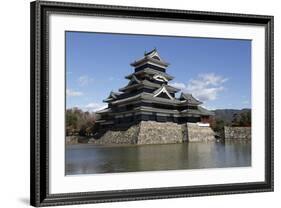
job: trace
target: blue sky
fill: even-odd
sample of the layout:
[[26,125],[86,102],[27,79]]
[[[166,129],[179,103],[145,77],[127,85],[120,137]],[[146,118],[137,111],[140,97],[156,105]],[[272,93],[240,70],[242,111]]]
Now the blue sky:
[[101,101],[108,96],[111,90],[115,91],[124,86],[129,82],[124,77],[133,72],[133,67],[129,66],[131,62],[142,57],[145,51],[149,51],[156,47],[161,57],[171,65],[167,68],[167,73],[175,77],[171,84],[182,89],[182,91],[191,93],[198,99],[202,101],[204,106],[210,109],[216,109],[227,108],[232,109],[251,108],[251,40],[245,40],[219,39],[158,36],[130,35],[77,32],[66,32],[66,108],[77,107],[87,110],[94,111],[102,108],[107,105]]

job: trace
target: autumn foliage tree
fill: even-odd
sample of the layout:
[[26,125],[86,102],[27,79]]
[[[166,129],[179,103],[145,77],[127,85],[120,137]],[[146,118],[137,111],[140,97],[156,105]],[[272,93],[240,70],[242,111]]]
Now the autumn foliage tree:
[[91,134],[92,134],[95,122],[95,114],[87,111],[88,112],[85,112],[78,108],[72,108],[66,110],[66,135],[69,136],[74,135],[87,136],[91,136]]

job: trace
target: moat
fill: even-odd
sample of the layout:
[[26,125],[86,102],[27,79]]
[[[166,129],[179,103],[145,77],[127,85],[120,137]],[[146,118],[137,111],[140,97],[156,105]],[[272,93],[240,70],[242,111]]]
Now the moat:
[[82,144],[66,145],[66,170],[65,174],[68,175],[84,174],[107,173],[129,172],[146,171],[167,170],[190,169],[215,168],[240,167],[244,167],[251,166],[251,143],[245,141],[243,142],[237,142],[215,143],[217,142],[205,143],[200,142],[198,143],[164,144],[144,145],[123,145],[115,146],[88,144]]

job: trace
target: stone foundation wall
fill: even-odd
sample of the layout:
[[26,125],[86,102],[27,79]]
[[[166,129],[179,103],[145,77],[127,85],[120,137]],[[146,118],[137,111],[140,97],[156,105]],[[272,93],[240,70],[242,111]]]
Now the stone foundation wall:
[[237,139],[244,140],[250,140],[251,138],[251,127],[229,127],[225,126],[224,129],[224,136],[226,140],[239,140]]
[[118,130],[120,131],[109,130],[102,136],[98,139],[90,139],[89,143],[100,144],[163,144],[172,143],[195,142],[201,142],[214,141],[215,139],[213,130],[209,127],[201,127],[194,123],[190,123],[180,124],[169,122],[142,121],[141,121],[140,123],[132,126],[126,130]]
[[187,137],[189,142],[206,142],[215,141],[214,132],[210,127],[201,127],[199,126],[195,123],[188,123],[186,124],[187,130]]
[[183,141],[183,135],[181,125],[175,123],[169,122],[164,122],[164,123],[152,121],[143,121],[139,123],[140,127],[140,131],[139,132],[137,144],[156,144],[177,143],[182,143]]
[[78,142],[78,136],[66,136],[66,144],[77,144]]
[[101,138],[97,139],[90,139],[89,143],[100,144],[136,144],[138,139],[139,128],[139,124],[137,124],[132,126],[126,130],[118,131],[112,130],[108,130]]
[[74,135],[76,136],[66,136],[66,144],[68,145],[75,144],[84,143],[88,143],[88,142],[90,138],[88,137],[82,136],[78,136]]

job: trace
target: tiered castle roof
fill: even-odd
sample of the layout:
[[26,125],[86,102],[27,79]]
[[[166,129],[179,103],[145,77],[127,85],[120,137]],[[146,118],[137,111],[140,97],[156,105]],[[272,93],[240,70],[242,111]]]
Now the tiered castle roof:
[[181,121],[186,122],[190,120],[197,121],[202,116],[209,116],[214,114],[200,106],[202,103],[190,94],[186,93],[181,93],[178,99],[175,94],[181,90],[168,84],[174,77],[170,75],[165,71],[170,64],[161,58],[157,50],[154,49],[146,54],[145,52],[143,57],[130,64],[134,67],[134,73],[127,75],[125,78],[129,80],[127,85],[119,89],[119,92],[110,92],[110,95],[103,101],[108,103],[108,108],[101,110],[96,113],[100,115],[101,119],[96,122],[102,123],[100,124],[122,122],[120,118],[130,117],[129,121],[136,120],[157,119],[158,117],[162,117],[162,121],[170,121],[177,122]]

